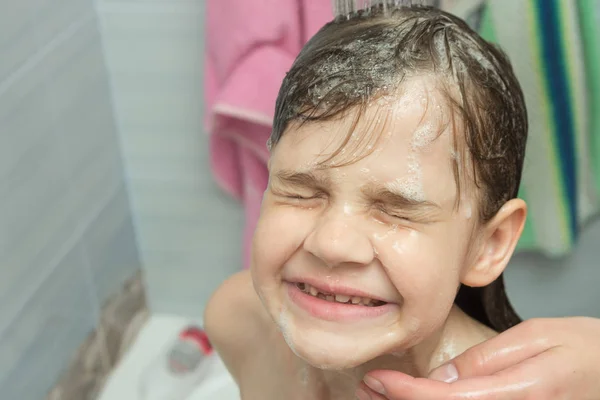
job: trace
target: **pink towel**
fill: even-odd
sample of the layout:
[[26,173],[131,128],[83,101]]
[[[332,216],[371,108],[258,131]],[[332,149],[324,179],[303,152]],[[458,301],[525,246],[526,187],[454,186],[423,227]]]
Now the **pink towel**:
[[249,267],[251,240],[259,214],[263,194],[267,186],[268,176],[266,165],[268,157],[266,143],[270,133],[277,94],[283,78],[306,41],[332,17],[331,0],[207,0],[207,47],[205,73],[205,86],[210,144],[211,168],[216,180],[223,189],[243,202],[245,208],[246,222],[243,244],[244,268]]

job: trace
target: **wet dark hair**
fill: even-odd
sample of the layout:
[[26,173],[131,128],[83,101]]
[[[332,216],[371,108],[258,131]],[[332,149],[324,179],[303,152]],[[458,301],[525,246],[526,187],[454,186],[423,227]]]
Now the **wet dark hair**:
[[[350,17],[339,17],[322,28],[304,47],[283,82],[278,96],[270,145],[275,147],[291,123],[331,120],[343,116],[345,112],[358,107],[362,115],[369,103],[378,98],[397,95],[403,80],[416,76],[432,76],[451,109],[455,151],[464,157],[456,157],[453,165],[460,202],[461,170],[469,171],[475,183],[479,200],[479,221],[488,222],[507,200],[517,197],[522,171],[528,127],[524,96],[507,57],[500,49],[484,40],[461,19],[435,8],[419,6],[393,8],[385,10],[380,6],[360,11]],[[462,285],[454,302],[467,314],[493,329],[503,331],[521,321],[506,297],[502,274],[498,279],[485,287],[477,288]]]

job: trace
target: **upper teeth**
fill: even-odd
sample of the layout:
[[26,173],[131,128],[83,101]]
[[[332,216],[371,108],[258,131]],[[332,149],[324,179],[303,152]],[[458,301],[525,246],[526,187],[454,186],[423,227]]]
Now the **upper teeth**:
[[334,294],[321,292],[317,289],[308,284],[304,283],[298,283],[297,285],[299,289],[306,293],[319,298],[329,301],[335,301],[341,303],[349,303],[353,304],[358,305],[358,304],[371,307],[378,305],[382,303],[381,301],[368,298],[338,294]]

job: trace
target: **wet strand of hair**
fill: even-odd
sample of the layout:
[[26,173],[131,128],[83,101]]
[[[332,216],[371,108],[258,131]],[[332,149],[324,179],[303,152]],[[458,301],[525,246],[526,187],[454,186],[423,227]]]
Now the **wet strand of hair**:
[[379,8],[383,10],[384,14],[392,11],[396,8],[402,7],[406,7],[414,5],[423,5],[429,2],[425,0],[333,0],[334,12],[335,17],[346,17],[349,19],[359,14],[359,12],[367,12]]

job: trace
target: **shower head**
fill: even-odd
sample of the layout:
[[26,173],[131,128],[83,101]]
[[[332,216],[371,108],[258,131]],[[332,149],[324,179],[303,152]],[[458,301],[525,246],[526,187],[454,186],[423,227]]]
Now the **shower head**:
[[347,17],[348,19],[355,15],[360,11],[367,12],[372,9],[379,8],[383,9],[384,13],[388,12],[400,7],[406,7],[414,5],[431,5],[436,6],[439,1],[433,0],[332,0],[335,18],[342,17]]

